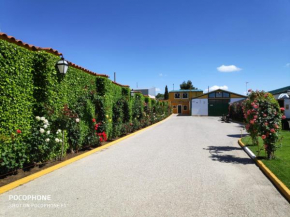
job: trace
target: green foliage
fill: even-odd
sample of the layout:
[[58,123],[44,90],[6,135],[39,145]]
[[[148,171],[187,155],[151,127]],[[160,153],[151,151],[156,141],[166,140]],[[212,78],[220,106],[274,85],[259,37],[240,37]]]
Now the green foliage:
[[181,84],[180,85],[180,89],[183,90],[183,89],[187,90],[191,89],[192,90],[196,90],[197,88],[193,86],[192,82],[189,80],[186,82],[185,81]]
[[[165,118],[172,112],[168,110],[168,104],[159,103],[137,92],[132,98],[129,88],[120,86],[113,83],[108,78],[90,75],[77,68],[70,67],[65,75],[58,73],[55,64],[60,58],[47,52],[31,51],[0,39],[0,158],[0,174],[20,168],[27,164],[32,164],[36,162],[42,162],[61,157],[69,151],[74,152],[88,146],[96,146],[100,145],[101,140],[112,139],[134,131]],[[40,121],[38,116],[46,118]]]
[[231,103],[229,107],[229,113],[230,117],[232,120],[241,121],[241,122],[244,121],[243,105],[243,101],[239,101],[237,102]]
[[169,98],[168,88],[166,84],[164,95],[164,100],[168,100]]
[[251,91],[249,95],[247,100],[244,101],[243,112],[244,110],[244,115],[246,122],[246,129],[249,133],[251,137],[254,144],[258,145],[258,136],[261,136],[264,141],[264,147],[259,147],[259,150],[265,149],[267,153],[267,157],[270,159],[274,157],[274,153],[277,147],[275,145],[278,139],[280,128],[281,130],[281,121],[282,117],[286,118],[282,115],[279,104],[275,98],[270,93],[266,93],[263,91]]

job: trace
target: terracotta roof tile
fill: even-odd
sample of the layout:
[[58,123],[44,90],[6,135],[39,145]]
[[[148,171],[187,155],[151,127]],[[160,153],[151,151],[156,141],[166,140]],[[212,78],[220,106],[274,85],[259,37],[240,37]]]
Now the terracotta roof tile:
[[[0,39],[10,42],[23,47],[30,50],[35,51],[43,51],[59,56],[63,56],[61,55],[63,54],[58,51],[51,48],[43,48],[28,44],[23,42],[23,41],[15,39],[15,38],[6,34],[2,32],[0,32]],[[104,74],[100,74],[96,73],[84,68],[73,63],[68,61],[69,65],[75,68],[82,70],[87,73],[93,75],[98,76],[105,77],[109,78],[109,76]]]
[[129,89],[129,85],[123,85],[113,81],[111,82],[114,83],[116,85],[123,87],[128,87]]

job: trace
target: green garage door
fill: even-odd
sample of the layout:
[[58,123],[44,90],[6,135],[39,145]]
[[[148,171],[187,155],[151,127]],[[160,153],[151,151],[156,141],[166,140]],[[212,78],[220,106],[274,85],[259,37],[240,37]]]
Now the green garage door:
[[228,114],[228,110],[230,99],[210,99],[208,105],[208,115],[211,116],[219,116],[226,115]]

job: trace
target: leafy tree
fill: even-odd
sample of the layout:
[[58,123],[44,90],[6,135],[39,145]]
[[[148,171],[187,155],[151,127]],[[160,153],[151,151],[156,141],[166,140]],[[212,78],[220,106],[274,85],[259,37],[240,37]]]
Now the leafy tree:
[[167,84],[165,88],[164,99],[167,100],[169,99],[168,89]]
[[180,89],[183,90],[187,90],[191,89],[192,90],[196,90],[197,88],[193,86],[192,82],[189,80],[186,82],[185,81],[181,84],[180,85]]
[[165,99],[164,96],[165,98],[164,94],[158,93],[155,98],[158,99]]

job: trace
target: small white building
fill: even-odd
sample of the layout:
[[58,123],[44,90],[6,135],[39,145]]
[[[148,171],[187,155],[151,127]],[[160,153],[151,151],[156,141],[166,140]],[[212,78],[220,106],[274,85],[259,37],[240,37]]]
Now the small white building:
[[278,102],[280,106],[285,108],[284,115],[285,113],[286,118],[290,118],[290,86],[288,86],[274,90],[270,91],[267,91],[272,94]]

